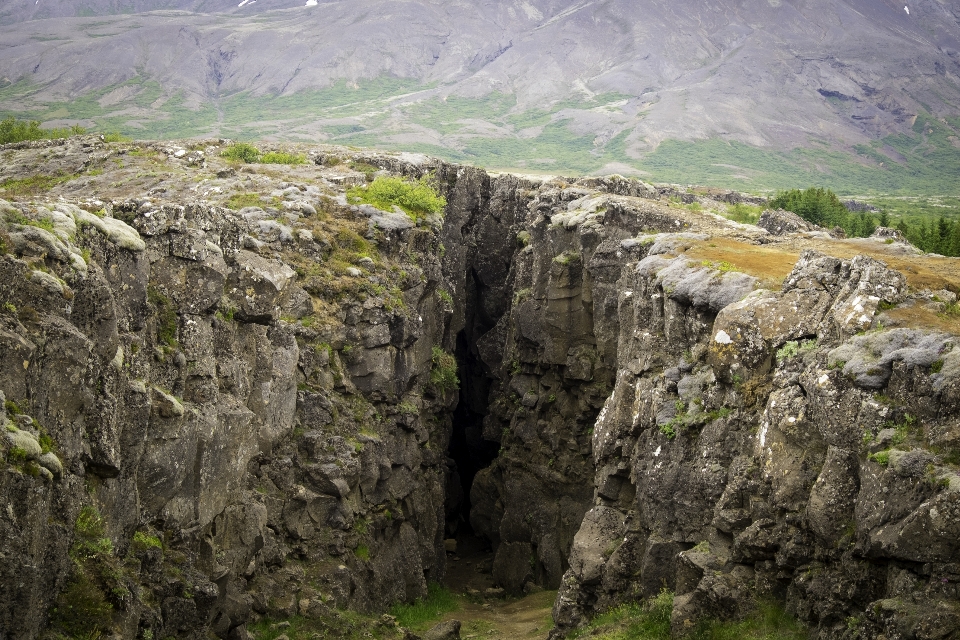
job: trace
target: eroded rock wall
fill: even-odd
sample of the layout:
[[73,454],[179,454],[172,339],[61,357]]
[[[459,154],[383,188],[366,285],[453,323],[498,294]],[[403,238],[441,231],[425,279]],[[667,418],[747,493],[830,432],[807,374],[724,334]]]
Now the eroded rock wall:
[[[465,313],[438,293],[450,288],[442,269],[442,221],[417,226],[385,216],[388,223],[376,225],[334,191],[289,184],[275,195],[282,212],[254,207],[235,212],[202,204],[142,200],[78,206],[61,202],[11,204],[2,201],[5,256],[0,254],[0,384],[6,470],[0,477],[0,592],[0,638],[32,638],[55,632],[78,632],[99,622],[126,637],[247,637],[245,623],[255,616],[327,615],[337,607],[379,612],[393,603],[422,597],[444,575],[444,507],[450,464],[446,457],[457,390],[430,382],[438,350],[451,352]],[[445,188],[452,202],[469,201],[474,182],[451,169],[377,157],[385,169],[419,176],[429,170],[451,173]],[[451,207],[450,223],[476,224],[477,212]],[[337,233],[326,233],[315,222],[327,215],[345,221]],[[89,622],[71,619],[67,607],[81,607]]]
[[673,632],[682,636],[704,619],[744,616],[764,597],[781,601],[820,637],[941,638],[960,634],[958,512],[956,448],[960,441],[956,338],[945,333],[879,326],[876,315],[909,295],[904,276],[863,255],[846,261],[806,251],[779,291],[761,290],[756,279],[725,266],[684,257],[685,247],[708,238],[661,210],[646,212],[641,201],[561,190],[541,192],[530,206],[513,271],[514,293],[511,309],[481,342],[497,382],[483,436],[502,443],[501,456],[474,481],[471,521],[496,546],[495,578],[515,593],[531,581],[560,588],[554,611],[558,637],[604,608],[666,589],[675,592]]

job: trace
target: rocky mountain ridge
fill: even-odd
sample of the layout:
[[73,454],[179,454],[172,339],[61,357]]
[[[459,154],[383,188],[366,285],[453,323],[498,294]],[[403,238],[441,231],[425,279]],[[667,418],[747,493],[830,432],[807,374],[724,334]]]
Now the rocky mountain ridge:
[[[493,578],[511,594],[537,585],[560,590],[553,611],[559,637],[610,605],[673,590],[673,629],[681,637],[703,619],[743,615],[762,597],[780,600],[820,638],[948,638],[960,629],[957,529],[960,361],[953,325],[931,326],[956,304],[956,261],[922,256],[896,239],[835,240],[823,231],[784,232],[737,224],[715,214],[742,197],[731,192],[685,192],[618,177],[546,181],[449,164],[416,154],[386,154],[312,145],[287,149],[310,160],[302,165],[231,164],[219,156],[226,143],[108,143],[89,137],[5,146],[0,303],[0,389],[4,396],[0,637],[19,638],[100,632],[118,637],[249,637],[253,620],[298,615],[329,622],[329,635],[350,632],[343,608],[371,612],[422,596],[445,573],[444,539],[470,528],[494,547]],[[345,191],[379,176],[431,177],[448,202],[443,216],[421,220],[348,202]],[[37,186],[35,177],[59,171],[61,180]]]
[[[493,166],[551,171],[621,172],[672,169],[680,150],[697,159],[697,170],[758,188],[785,185],[789,175],[812,175],[818,183],[840,182],[890,190],[907,186],[897,167],[927,167],[934,160],[955,162],[960,72],[960,14],[951,3],[934,0],[907,3],[857,0],[710,2],[571,2],[502,0],[494,3],[400,2],[244,3],[199,2],[111,3],[19,0],[5,5],[0,56],[0,108],[5,113],[158,137],[217,136],[315,140],[431,151]],[[644,163],[666,141],[667,158]],[[772,156],[789,166],[770,166]]]

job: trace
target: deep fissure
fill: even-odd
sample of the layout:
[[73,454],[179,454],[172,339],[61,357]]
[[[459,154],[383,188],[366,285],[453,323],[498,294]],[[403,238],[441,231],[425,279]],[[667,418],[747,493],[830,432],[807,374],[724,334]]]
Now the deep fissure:
[[465,301],[465,328],[457,333],[455,353],[460,381],[458,402],[453,414],[452,430],[448,455],[454,462],[452,481],[448,483],[447,532],[448,536],[475,535],[470,522],[471,499],[470,494],[474,479],[479,471],[491,465],[499,454],[500,444],[483,438],[483,423],[489,412],[488,407],[494,380],[478,353],[477,340],[494,326],[499,318],[493,318],[484,312],[485,304],[483,297],[486,291],[473,269],[469,268],[467,280],[467,297]]

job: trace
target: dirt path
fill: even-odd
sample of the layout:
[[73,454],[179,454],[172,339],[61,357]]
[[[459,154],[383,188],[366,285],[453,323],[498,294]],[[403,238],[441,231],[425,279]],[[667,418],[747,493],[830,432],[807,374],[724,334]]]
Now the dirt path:
[[556,595],[556,591],[539,591],[520,598],[504,598],[488,595],[486,591],[494,586],[490,571],[494,555],[476,538],[463,536],[458,540],[457,553],[448,555],[447,573],[444,583],[453,592],[463,597],[464,603],[460,610],[446,615],[442,620],[456,619],[462,622],[461,638],[480,640],[523,640],[544,639],[553,627],[551,609]]

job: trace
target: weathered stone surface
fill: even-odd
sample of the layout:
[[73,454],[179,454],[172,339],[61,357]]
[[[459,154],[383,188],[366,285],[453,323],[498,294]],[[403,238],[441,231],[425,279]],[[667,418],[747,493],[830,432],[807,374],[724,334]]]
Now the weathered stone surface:
[[792,212],[779,209],[776,210],[768,209],[762,212],[759,219],[756,224],[759,227],[766,230],[770,233],[778,236],[786,234],[813,230],[818,228],[817,226],[809,223],[798,215]]

